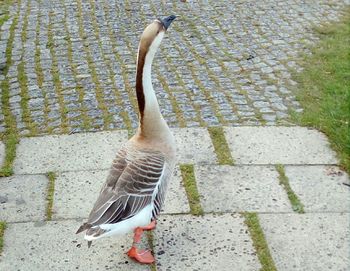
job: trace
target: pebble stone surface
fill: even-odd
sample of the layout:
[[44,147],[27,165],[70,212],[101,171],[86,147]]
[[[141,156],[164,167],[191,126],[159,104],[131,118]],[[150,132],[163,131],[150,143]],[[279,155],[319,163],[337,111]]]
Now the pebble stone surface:
[[[313,30],[313,26],[338,21],[349,3],[345,0],[285,1],[272,0],[254,1],[236,1],[232,4],[226,0],[182,1],[108,1],[54,0],[50,1],[22,0],[10,7],[10,20],[4,23],[0,32],[0,61],[4,66],[6,62],[6,48],[11,49],[9,69],[0,79],[9,82],[9,107],[16,120],[17,127],[21,135],[51,134],[112,129],[131,129],[137,126],[137,104],[134,91],[137,50],[139,38],[145,26],[157,18],[172,14],[179,15],[169,29],[156,58],[153,70],[154,85],[164,117],[172,127],[190,127],[224,125],[273,125],[288,122],[288,110],[301,111],[300,105],[291,91],[295,83],[291,78],[291,70],[301,71],[297,56],[309,52],[308,46],[316,43],[318,39]],[[5,129],[4,111],[0,110],[0,133]]]

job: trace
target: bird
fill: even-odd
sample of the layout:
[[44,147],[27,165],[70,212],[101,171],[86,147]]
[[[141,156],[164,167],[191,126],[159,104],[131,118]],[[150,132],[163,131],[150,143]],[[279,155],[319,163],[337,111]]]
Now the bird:
[[120,235],[134,231],[133,243],[127,255],[139,263],[152,264],[155,260],[151,250],[143,250],[138,248],[144,230],[153,230],[156,226],[156,221],[164,202],[166,191],[176,163],[176,149],[174,136],[161,113],[154,89],[152,85],[151,70],[154,57],[168,28],[176,17],[174,14],[165,18],[155,20],[145,28],[141,36],[138,49],[136,76],[136,93],[139,111],[139,125],[135,134],[121,147],[112,163],[107,179],[103,186],[86,222],[82,224],[76,233],[85,232],[84,239],[88,241],[89,248],[93,241],[105,236]]

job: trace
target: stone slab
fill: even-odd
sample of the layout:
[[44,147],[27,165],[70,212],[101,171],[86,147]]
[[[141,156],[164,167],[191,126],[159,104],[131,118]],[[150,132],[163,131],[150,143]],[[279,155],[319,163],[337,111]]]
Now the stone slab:
[[81,223],[76,221],[60,221],[58,222],[46,222],[9,224],[5,232],[3,256],[0,256],[0,270],[13,271],[37,271],[48,270],[52,271],[95,270],[125,270],[123,271],[136,270],[141,271],[150,270],[149,266],[140,265],[130,260],[125,254],[132,242],[131,235],[106,238],[94,242],[89,250],[82,234],[76,235],[75,233]]
[[297,195],[303,204],[306,212],[350,212],[350,187],[343,184],[345,183],[350,184],[349,178],[347,174],[336,166],[286,166],[285,171],[292,189]]
[[292,211],[289,200],[283,188],[279,185],[278,174],[273,167],[263,166],[195,166],[195,174],[197,182],[198,191],[201,196],[201,202],[205,212],[288,212]]
[[85,133],[69,135],[48,136],[42,137],[22,138],[17,148],[17,153],[14,165],[14,170],[16,174],[31,174],[46,173],[50,171],[70,171],[100,169],[108,169],[117,152],[123,143],[127,141],[127,130],[121,131],[110,131],[95,133]]
[[329,144],[325,135],[315,130],[302,127],[224,127],[225,135],[227,140],[233,157],[234,157],[236,164],[337,164],[338,162],[333,151],[329,148]]
[[0,221],[14,222],[35,221],[44,220],[45,218],[47,185],[48,181],[46,177],[41,175],[18,175],[5,178],[0,178]]
[[5,157],[5,147],[4,143],[0,141],[0,169],[2,165],[3,165]]
[[291,271],[313,271],[326,270],[343,271],[350,270],[350,230],[349,226],[350,222],[350,218],[348,213],[330,213],[318,214],[315,213],[311,214],[263,214],[259,215],[260,221],[274,261],[278,270]]
[[207,271],[218,270],[222,271],[243,270],[250,270],[255,271],[260,269],[260,264],[255,252],[253,246],[243,219],[238,215],[224,214],[226,215],[215,215],[209,214],[202,217],[197,217],[189,215],[182,215],[162,217],[159,221],[154,235],[155,253],[157,261],[157,270],[196,270]]
[[[55,190],[53,210],[55,219],[82,218],[86,218],[89,214],[98,196],[102,186],[105,181],[108,174],[107,169],[102,171],[90,171],[64,172],[58,175],[55,185]],[[176,170],[175,175],[170,182],[164,206],[164,213],[180,213],[189,212],[189,206],[185,191],[181,184],[181,178],[178,170]]]
[[178,156],[178,163],[185,164],[194,164],[192,163],[201,164],[217,164],[217,160],[212,142],[209,134],[206,128],[173,128],[172,131],[174,135],[176,143]]

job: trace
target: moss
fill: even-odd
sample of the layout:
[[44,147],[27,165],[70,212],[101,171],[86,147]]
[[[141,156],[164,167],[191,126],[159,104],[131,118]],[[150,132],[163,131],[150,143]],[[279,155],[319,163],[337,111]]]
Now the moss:
[[208,127],[208,130],[212,141],[214,146],[215,152],[217,156],[220,165],[234,165],[234,159],[232,158],[230,150],[224,134],[224,131],[222,127]]
[[14,132],[15,133],[10,133],[5,135],[4,141],[5,147],[5,158],[4,163],[0,171],[0,177],[4,177],[13,175],[13,163],[16,156],[16,147],[18,143],[18,135]]
[[18,75],[18,79],[21,91],[21,101],[20,103],[22,111],[22,116],[23,120],[30,132],[30,136],[33,136],[37,134],[37,127],[36,125],[31,118],[29,106],[28,108],[28,101],[30,100],[30,96],[28,94],[27,81],[27,77],[25,71],[25,65],[23,61],[17,66]]
[[53,208],[54,195],[56,176],[57,178],[56,173],[52,172],[49,172],[46,174],[49,181],[48,184],[46,202],[47,200],[46,217],[47,221],[48,221],[52,220],[52,216],[53,212],[52,208]]
[[[154,238],[153,231],[147,231],[146,233],[148,244],[150,248],[154,255]],[[156,263],[154,263],[150,265],[149,264],[151,271],[157,271]]]
[[52,60],[52,67],[51,72],[54,84],[58,98],[58,103],[60,107],[61,125],[60,124],[61,132],[64,133],[68,133],[69,131],[68,126],[68,122],[66,114],[64,112],[64,101],[62,93],[63,90],[59,75],[57,59],[56,58],[54,47],[54,43],[52,29],[52,17],[54,16],[54,12],[49,12],[48,36],[48,47],[50,50],[50,52]]
[[276,165],[276,170],[278,171],[279,175],[279,179],[280,183],[283,187],[287,193],[289,199],[291,203],[293,211],[299,213],[304,213],[304,207],[303,205],[297,196],[291,188],[289,182],[288,178],[285,174],[285,170],[283,165]]
[[194,166],[191,164],[181,164],[180,167],[183,183],[184,186],[186,191],[189,202],[191,213],[191,214],[196,215],[203,215],[204,213],[200,203],[200,195],[199,195],[196,183],[194,171]]
[[[73,51],[70,33],[67,23],[67,20],[64,21],[64,26],[66,34],[65,38],[64,38],[67,42],[67,57],[72,70],[72,73],[76,83],[77,84],[75,90],[77,91],[78,95],[78,101],[81,105],[81,111],[82,125],[83,129],[88,130],[91,128],[91,120],[87,114],[87,110],[86,106],[83,105],[84,97],[84,90],[77,77],[78,74],[76,64],[73,63]],[[65,5],[64,8],[65,18],[67,18],[67,10]]]
[[247,226],[251,237],[260,262],[262,266],[261,271],[277,271],[275,264],[270,253],[269,248],[262,229],[261,228],[259,221],[258,215],[255,213],[244,213],[243,215],[245,219],[245,223]]
[[4,222],[0,222],[0,256],[2,253],[4,241],[3,238],[4,240],[4,234],[6,227],[6,223]]
[[2,93],[1,98],[2,108],[4,116],[4,121],[6,125],[6,129],[2,139],[5,145],[5,159],[1,169],[0,170],[0,177],[13,175],[13,164],[16,154],[16,146],[19,139],[18,135],[17,130],[16,120],[11,111],[9,101],[9,96],[10,92],[9,83],[7,76],[8,70],[12,63],[11,59],[12,51],[12,47],[14,39],[14,32],[17,25],[18,19],[18,14],[16,14],[13,19],[10,29],[10,35],[8,40],[5,54],[6,56],[6,65],[4,71],[5,79],[1,83],[1,87]]

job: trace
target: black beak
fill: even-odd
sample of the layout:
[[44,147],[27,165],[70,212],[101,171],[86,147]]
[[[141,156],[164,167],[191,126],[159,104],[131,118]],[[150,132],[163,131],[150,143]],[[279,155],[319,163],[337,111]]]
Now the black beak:
[[166,31],[172,22],[176,17],[175,15],[171,15],[165,18],[160,20],[163,25],[165,27]]

